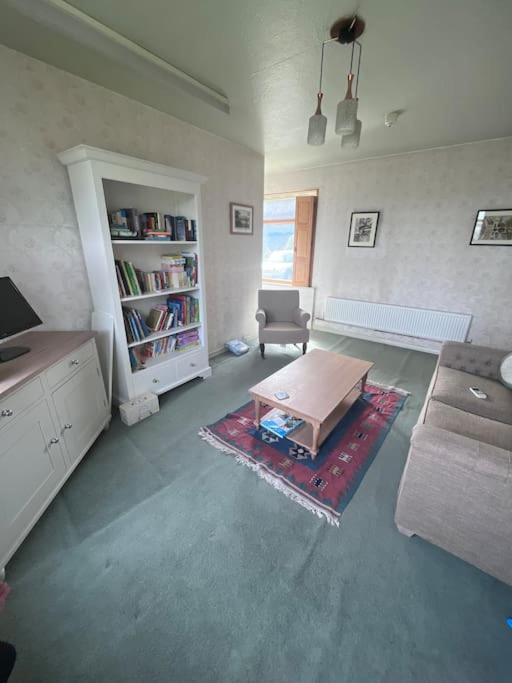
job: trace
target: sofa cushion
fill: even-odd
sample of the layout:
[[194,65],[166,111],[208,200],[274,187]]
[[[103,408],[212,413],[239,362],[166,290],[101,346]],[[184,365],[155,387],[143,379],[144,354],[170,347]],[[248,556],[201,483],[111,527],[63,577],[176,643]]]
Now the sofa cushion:
[[478,441],[510,451],[512,450],[512,424],[508,424],[470,413],[438,401],[432,398],[428,403],[424,420],[425,424],[439,428],[474,439]]
[[[512,391],[498,381],[473,375],[469,373],[445,367],[439,366],[436,380],[431,397],[436,400],[464,411],[490,419],[512,425]],[[469,387],[477,387],[487,394],[488,399],[478,399],[469,391]]]

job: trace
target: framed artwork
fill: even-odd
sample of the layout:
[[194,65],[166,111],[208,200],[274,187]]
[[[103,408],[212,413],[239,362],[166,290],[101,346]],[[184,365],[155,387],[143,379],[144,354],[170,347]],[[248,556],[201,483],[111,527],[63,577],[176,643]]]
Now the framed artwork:
[[249,235],[253,235],[253,207],[251,206],[231,202],[230,205],[230,230],[231,234]]
[[508,246],[512,246],[512,209],[498,209],[494,210],[482,210],[478,211],[469,245]]
[[373,248],[375,245],[377,229],[380,212],[354,212],[351,216],[351,220],[348,243],[349,247]]

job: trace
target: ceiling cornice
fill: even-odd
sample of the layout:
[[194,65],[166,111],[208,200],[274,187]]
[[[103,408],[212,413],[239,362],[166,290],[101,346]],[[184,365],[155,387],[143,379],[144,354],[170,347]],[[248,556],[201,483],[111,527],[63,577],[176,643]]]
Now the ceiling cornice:
[[176,86],[225,113],[230,114],[230,103],[226,95],[204,84],[151,52],[62,0],[7,0],[9,4],[27,16],[61,32],[88,47],[93,48],[105,55],[140,73]]

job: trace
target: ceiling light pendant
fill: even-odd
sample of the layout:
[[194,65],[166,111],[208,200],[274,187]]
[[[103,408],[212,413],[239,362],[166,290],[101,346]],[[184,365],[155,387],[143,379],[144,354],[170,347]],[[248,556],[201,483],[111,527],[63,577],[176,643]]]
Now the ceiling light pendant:
[[309,121],[307,143],[316,146],[324,144],[327,122],[327,118],[322,114],[321,107],[321,102],[323,97],[322,88],[323,67],[325,42],[323,42],[321,52],[321,62],[320,69],[319,88],[317,96],[317,107],[315,113],[310,117]]
[[357,98],[354,98],[352,92],[352,82],[354,77],[354,73],[349,73],[347,79],[347,90],[344,99],[338,103],[335,127],[335,133],[339,135],[349,135],[354,133],[356,127],[358,104]]
[[357,119],[354,132],[349,134],[342,135],[341,140],[341,148],[356,148],[359,146],[360,138],[361,134],[362,124],[361,120]]
[[309,145],[320,145],[324,144],[327,124],[327,118],[321,113],[321,102],[323,95],[320,91],[317,96],[317,108],[314,115],[311,116],[309,120],[308,134],[307,141]]
[[[358,89],[362,47],[358,39],[364,31],[365,23],[357,14],[347,17],[343,17],[333,24],[330,30],[330,39],[323,41],[322,46],[320,72],[320,81],[317,96],[317,107],[314,115],[310,117],[309,121],[307,141],[309,145],[322,145],[325,141],[327,118],[322,114],[321,105],[323,96],[322,87],[324,48],[326,43],[337,42],[343,45],[352,44],[349,74],[347,78],[347,88],[344,99],[338,103],[335,130],[336,134],[341,135],[348,138],[341,143],[343,147],[358,146],[361,132],[361,122],[357,119],[358,109]],[[357,60],[357,73],[353,72],[355,45],[359,48]],[[355,94],[352,93],[355,84]]]

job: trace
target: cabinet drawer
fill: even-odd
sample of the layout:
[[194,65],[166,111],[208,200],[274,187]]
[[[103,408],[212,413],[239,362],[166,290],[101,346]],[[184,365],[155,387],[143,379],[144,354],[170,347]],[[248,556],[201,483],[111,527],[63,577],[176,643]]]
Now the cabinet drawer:
[[176,372],[176,360],[173,359],[166,362],[161,363],[152,367],[147,368],[138,372],[133,375],[135,394],[137,396],[148,391],[158,394],[163,392],[176,383],[177,379]]
[[95,353],[95,347],[94,340],[91,340],[74,351],[68,355],[61,361],[52,366],[46,373],[46,377],[49,384],[52,388],[72,375],[84,365]]
[[206,354],[204,349],[198,349],[200,350],[187,352],[182,358],[177,358],[177,379],[180,380],[193,376],[205,368],[207,364],[206,359]]
[[38,377],[31,381],[0,402],[0,429],[9,424],[24,410],[39,400],[43,397],[44,391],[40,378]]

